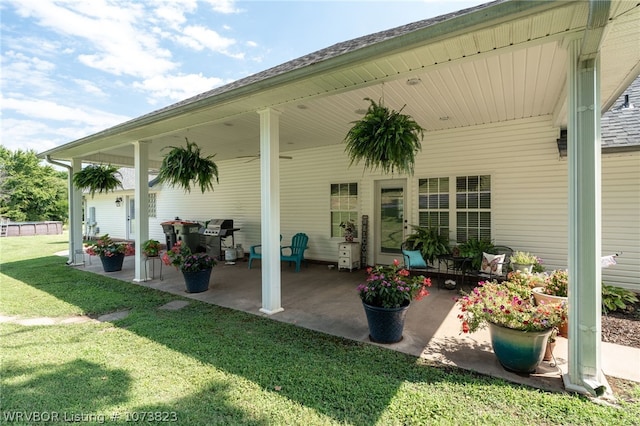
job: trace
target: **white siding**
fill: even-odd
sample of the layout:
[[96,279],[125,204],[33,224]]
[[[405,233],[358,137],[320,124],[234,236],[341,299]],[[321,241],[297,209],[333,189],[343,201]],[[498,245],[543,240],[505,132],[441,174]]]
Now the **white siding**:
[[[425,134],[422,151],[418,155],[415,175],[407,180],[407,217],[409,224],[418,224],[417,197],[417,183],[420,178],[450,176],[453,192],[456,176],[490,174],[492,179],[492,234],[494,243],[534,253],[543,259],[548,269],[567,267],[567,189],[567,160],[559,158],[556,140],[560,131],[553,127],[549,117],[538,117],[522,120]],[[393,178],[363,171],[361,166],[350,166],[341,140],[330,146],[286,153],[294,156],[293,160],[281,159],[281,229],[284,244],[298,231],[309,234],[308,259],[337,262],[337,245],[342,239],[330,237],[329,193],[331,183],[357,182],[359,186],[360,215],[368,215],[373,222],[375,180]],[[150,237],[165,241],[160,222],[178,217],[191,220],[233,219],[235,226],[241,228],[234,237],[248,252],[248,245],[260,243],[260,201],[259,160],[237,159],[218,163],[220,179],[213,192],[202,194],[197,187],[187,194],[181,189],[153,187],[157,192],[157,219],[150,219]],[[606,283],[640,290],[640,206],[640,153],[603,155],[603,254],[622,251],[618,264],[602,272]],[[102,232],[110,232],[114,237],[124,230],[126,208],[115,208],[114,195],[105,197],[105,205],[97,204],[97,220]],[[370,228],[369,263],[373,258],[373,234]],[[103,197],[96,196],[94,203]]]
[[[103,235],[108,233],[113,238],[126,238],[125,228],[126,224],[126,205],[124,193],[120,192],[116,195],[115,193],[103,194],[96,194],[94,198],[89,195],[85,195],[87,207],[95,207],[95,215],[97,235]],[[115,200],[117,196],[123,196],[123,201],[120,207],[116,207]],[[88,214],[88,208],[85,213]],[[83,228],[83,233],[86,231]]]
[[603,283],[607,284],[630,288],[640,291],[640,152],[604,155],[602,163],[603,174],[602,183],[602,229],[603,243],[602,248],[603,256],[617,252],[621,254],[617,259],[618,264],[602,270]]

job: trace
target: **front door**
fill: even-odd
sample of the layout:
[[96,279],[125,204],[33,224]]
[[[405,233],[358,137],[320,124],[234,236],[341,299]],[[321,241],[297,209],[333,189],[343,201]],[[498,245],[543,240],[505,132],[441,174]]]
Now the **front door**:
[[127,197],[127,239],[134,240],[136,235],[136,213],[135,208],[134,197]]
[[406,193],[406,179],[382,180],[376,182],[376,264],[391,264],[395,258],[402,262],[401,245],[404,240],[407,224],[405,219]]

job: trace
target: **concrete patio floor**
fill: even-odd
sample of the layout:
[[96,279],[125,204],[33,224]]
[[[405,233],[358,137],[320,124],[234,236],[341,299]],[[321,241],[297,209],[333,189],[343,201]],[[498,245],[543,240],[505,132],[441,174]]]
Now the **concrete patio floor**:
[[[81,269],[182,296],[183,297],[242,311],[325,333],[371,344],[430,360],[434,364],[454,366],[514,382],[542,389],[561,392],[565,390],[561,375],[567,372],[567,340],[559,336],[554,353],[556,363],[543,361],[534,374],[520,375],[507,371],[499,363],[492,350],[488,330],[482,330],[470,335],[461,333],[454,300],[459,292],[438,287],[434,279],[430,296],[413,303],[408,311],[402,341],[394,344],[376,344],[369,340],[367,322],[363,308],[355,289],[366,277],[364,270],[354,271],[331,269],[326,265],[310,264],[298,273],[294,273],[294,267],[282,266],[281,300],[284,311],[270,316],[260,312],[261,305],[261,265],[258,260],[249,271],[247,261],[238,261],[233,266],[220,261],[213,271],[208,291],[194,294],[185,293],[183,276],[172,267],[163,266],[160,281],[160,261],[155,259],[155,276],[145,282],[137,283],[132,282],[134,271],[133,257],[126,257],[122,271],[107,273],[103,272],[100,260],[95,257]],[[602,342],[603,371],[606,375],[640,382],[640,350]]]

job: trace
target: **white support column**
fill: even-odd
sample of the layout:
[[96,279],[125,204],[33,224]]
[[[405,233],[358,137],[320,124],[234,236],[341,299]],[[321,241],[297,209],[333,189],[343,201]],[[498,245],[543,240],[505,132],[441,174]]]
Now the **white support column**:
[[260,153],[261,175],[261,233],[262,255],[262,305],[261,312],[271,315],[282,311],[281,302],[280,229],[280,187],[279,164],[279,112],[272,109],[266,109],[258,112],[260,116]]
[[569,47],[568,92],[568,129],[569,227],[569,322],[568,375],[563,376],[567,390],[601,395],[607,385],[601,369],[601,167],[599,58],[580,59],[580,40],[573,40]]
[[[70,194],[69,198],[70,202],[69,210],[70,214],[69,223],[69,248],[70,264],[75,265],[76,263],[76,258],[75,254],[77,250],[83,249],[82,215],[82,197],[83,199],[82,191],[77,189],[70,181],[69,188]],[[82,170],[82,160],[74,157],[71,162],[72,172],[74,174]]]
[[149,195],[148,172],[148,142],[144,141],[137,141],[133,143],[134,147],[135,183],[135,189],[134,208],[137,213],[137,224],[135,246],[135,271],[134,282],[141,282],[146,280],[144,257],[142,251],[142,243],[149,239],[149,229],[148,204]]

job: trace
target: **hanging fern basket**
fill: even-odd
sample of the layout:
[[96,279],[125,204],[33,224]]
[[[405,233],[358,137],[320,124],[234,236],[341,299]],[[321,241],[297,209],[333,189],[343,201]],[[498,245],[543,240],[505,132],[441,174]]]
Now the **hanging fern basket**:
[[399,111],[391,110],[383,105],[369,98],[364,99],[370,101],[370,106],[362,119],[356,121],[345,137],[346,146],[345,150],[348,154],[351,161],[350,165],[363,161],[365,169],[375,170],[380,169],[385,173],[402,173],[413,175],[416,155],[421,149],[421,142],[424,130],[418,123],[409,116],[401,113],[403,108]]
[[166,147],[172,149],[164,156],[158,175],[158,181],[173,186],[181,187],[187,192],[191,192],[191,185],[199,186],[203,194],[207,190],[214,190],[213,183],[214,177],[217,184],[218,181],[218,167],[212,159],[215,154],[206,157],[202,157],[200,149],[196,143],[190,142],[186,137],[186,147]]
[[122,177],[117,167],[110,165],[104,165],[90,165],[73,175],[73,184],[80,190],[88,190],[92,197],[93,198],[96,192],[101,193],[107,193],[123,187],[122,186],[120,178]]

